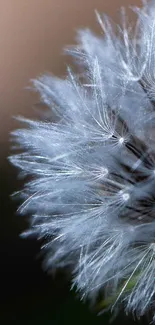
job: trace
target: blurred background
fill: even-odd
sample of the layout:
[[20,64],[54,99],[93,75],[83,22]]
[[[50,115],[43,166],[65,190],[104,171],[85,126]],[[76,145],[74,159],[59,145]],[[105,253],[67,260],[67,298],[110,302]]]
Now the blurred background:
[[[18,236],[26,227],[26,218],[17,216],[16,211],[18,203],[11,200],[10,194],[21,187],[21,183],[17,179],[17,171],[7,162],[7,156],[11,153],[8,133],[19,125],[11,117],[15,115],[22,115],[29,117],[34,115],[33,107],[37,100],[37,96],[25,88],[29,85],[29,80],[47,71],[57,75],[65,75],[68,59],[62,54],[64,46],[75,43],[76,29],[83,27],[88,27],[101,34],[100,29],[96,21],[94,10],[107,13],[117,22],[119,18],[119,6],[140,5],[140,0],[38,0],[0,0],[0,192],[1,196],[0,201],[0,282],[0,324],[39,324],[109,324],[110,319],[108,313],[98,317],[91,309],[89,305],[81,303],[75,293],[70,291],[69,277],[67,273],[57,273],[54,278],[42,271],[42,258],[39,254],[40,244],[36,240],[22,239]],[[122,313],[113,324],[134,324],[133,319],[125,318]]]

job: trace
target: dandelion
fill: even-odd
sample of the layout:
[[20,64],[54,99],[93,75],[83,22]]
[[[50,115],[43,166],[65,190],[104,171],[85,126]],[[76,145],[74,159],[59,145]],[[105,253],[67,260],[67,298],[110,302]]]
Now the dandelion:
[[143,4],[143,9],[132,8],[137,16],[137,22],[134,26],[129,24],[124,8],[121,12],[121,26],[116,26],[105,16],[100,16],[97,12],[97,18],[103,32],[101,36],[97,36],[87,29],[78,32],[78,45],[67,50],[75,59],[79,67],[78,76],[69,67],[67,76],[64,80],[46,74],[33,82],[35,89],[40,92],[41,100],[49,107],[49,115],[41,121],[33,121],[22,118],[18,119],[27,126],[12,133],[13,140],[18,150],[17,154],[10,157],[11,162],[20,169],[22,175],[28,176],[29,180],[20,194],[23,202],[20,208],[20,214],[31,213],[30,227],[26,234],[33,233],[39,238],[43,238],[47,241],[44,247],[47,267],[51,269],[67,266],[72,270],[72,277],[73,285],[80,291],[82,299],[89,298],[95,302],[101,294],[103,298],[103,306],[108,300],[108,305],[112,310],[118,310],[121,305],[128,315],[129,311],[139,317],[151,311],[155,312],[155,1]]

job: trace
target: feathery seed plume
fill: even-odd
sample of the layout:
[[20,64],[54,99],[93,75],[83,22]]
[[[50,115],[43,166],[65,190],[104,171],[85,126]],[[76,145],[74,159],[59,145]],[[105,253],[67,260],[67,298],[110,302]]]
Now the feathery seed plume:
[[102,36],[97,36],[87,29],[78,32],[78,45],[66,51],[76,59],[79,69],[78,76],[69,67],[66,79],[60,79],[47,74],[33,81],[36,90],[40,92],[41,100],[49,107],[49,115],[39,121],[18,118],[27,126],[12,133],[13,140],[19,152],[10,157],[11,162],[21,170],[22,175],[29,176],[29,180],[20,194],[23,200],[20,210],[21,214],[31,213],[30,228],[26,234],[33,233],[38,237],[47,239],[44,247],[46,258],[46,265],[51,269],[68,265],[71,266],[73,283],[81,293],[81,297],[96,300],[100,293],[109,301],[113,311],[123,304],[126,313],[131,312],[139,317],[151,310],[155,310],[155,1],[143,2],[143,9],[132,8],[137,15],[137,22],[134,27],[127,20],[125,10],[121,10],[121,25],[114,27],[107,16],[97,14],[97,18],[103,32]]

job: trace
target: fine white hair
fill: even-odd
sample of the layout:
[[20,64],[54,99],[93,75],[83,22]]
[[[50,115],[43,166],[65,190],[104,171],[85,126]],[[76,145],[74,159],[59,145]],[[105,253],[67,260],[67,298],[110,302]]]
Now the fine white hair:
[[133,312],[138,318],[150,311],[155,311],[155,165],[155,1],[143,2],[143,9],[131,8],[137,14],[137,21],[135,25],[129,23],[126,17],[125,9],[121,9],[121,21],[120,26],[113,24],[107,16],[96,13],[103,35],[97,36],[88,29],[78,31],[77,39],[78,45],[67,49],[66,52],[73,56],[78,65],[79,73],[75,74],[68,66],[68,73],[66,79],[60,79],[50,75],[44,75],[33,81],[34,88],[40,93],[41,101],[49,108],[49,114],[44,116],[42,120],[34,121],[19,117],[25,127],[12,132],[13,141],[16,145],[17,153],[9,157],[10,161],[21,170],[21,175],[29,178],[20,194],[23,202],[19,209],[21,214],[31,213],[30,227],[26,234],[33,233],[39,238],[43,238],[47,241],[44,247],[47,267],[51,269],[67,266],[72,270],[72,278],[73,284],[81,293],[82,298],[91,298],[94,302],[101,293],[105,300],[111,301],[110,305],[113,309],[123,305],[126,313]]

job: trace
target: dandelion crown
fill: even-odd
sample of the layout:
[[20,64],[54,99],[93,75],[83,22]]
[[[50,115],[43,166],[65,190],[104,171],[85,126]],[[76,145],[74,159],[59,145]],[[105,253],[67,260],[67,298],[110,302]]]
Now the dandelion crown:
[[81,297],[96,300],[100,292],[108,301],[113,310],[123,304],[126,313],[131,312],[139,317],[153,309],[155,314],[155,0],[147,3],[143,1],[143,9],[132,8],[137,16],[137,24],[131,26],[127,21],[125,12],[122,8],[121,25],[113,27],[108,17],[96,14],[103,33],[99,37],[87,29],[78,32],[78,46],[67,50],[78,62],[79,74],[74,74],[68,67],[68,76],[64,80],[46,74],[33,82],[35,89],[40,92],[41,101],[47,105],[49,109],[48,117],[44,116],[42,121],[34,121],[22,118],[19,120],[27,126],[13,132],[12,136],[18,152],[10,157],[11,162],[21,170],[22,175],[28,176],[29,180],[20,194],[23,200],[20,210],[21,214],[31,213],[30,228],[26,234],[33,233],[39,238],[45,238],[46,243],[44,247],[46,259],[46,264],[50,269],[67,266],[71,267],[73,285],[81,292]]

